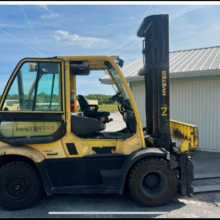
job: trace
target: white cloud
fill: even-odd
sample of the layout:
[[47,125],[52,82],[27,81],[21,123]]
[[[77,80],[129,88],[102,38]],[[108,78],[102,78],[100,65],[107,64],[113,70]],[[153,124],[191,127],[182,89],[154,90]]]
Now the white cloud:
[[130,17],[130,20],[134,19],[134,17]]
[[111,25],[115,25],[112,23],[110,24],[109,25],[113,26]]
[[52,36],[55,40],[59,42],[60,41],[65,42],[71,45],[76,46],[81,46],[84,48],[92,48],[97,45],[103,47],[104,47],[109,44],[109,41],[105,39],[99,38],[90,37],[86,37],[80,36],[76,34],[72,34],[71,36],[68,31],[58,30],[57,31],[56,30]]
[[49,10],[47,6],[45,5],[39,5],[37,6],[46,11],[48,11]]
[[40,18],[43,19],[53,19],[62,17],[65,16],[58,13],[49,13],[51,14],[46,14],[41,16]]
[[93,26],[96,28],[100,28],[100,26]]

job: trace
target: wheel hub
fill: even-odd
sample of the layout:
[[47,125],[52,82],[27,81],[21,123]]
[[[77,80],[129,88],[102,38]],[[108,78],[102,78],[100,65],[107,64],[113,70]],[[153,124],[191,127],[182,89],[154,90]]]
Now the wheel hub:
[[140,185],[142,192],[147,196],[151,198],[157,198],[161,196],[166,190],[168,182],[167,181],[166,177],[162,172],[158,171],[151,171],[153,172],[149,172],[143,175],[141,180]]
[[19,184],[18,186],[17,184],[15,187],[15,190],[19,190],[20,188]]
[[4,189],[4,194],[11,199],[16,200],[24,198],[27,195],[29,186],[27,185],[29,185],[27,180],[21,177],[13,177],[9,179],[5,182]]
[[159,179],[157,175],[155,174],[150,174],[146,176],[144,180],[145,183],[147,187],[152,188],[156,187],[158,185],[159,181]]

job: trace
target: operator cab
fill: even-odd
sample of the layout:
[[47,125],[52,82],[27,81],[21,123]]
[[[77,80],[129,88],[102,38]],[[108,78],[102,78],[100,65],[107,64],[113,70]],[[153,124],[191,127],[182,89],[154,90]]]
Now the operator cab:
[[[84,60],[79,58],[69,57],[61,57],[38,59],[25,59],[19,62],[9,81],[5,91],[1,100],[1,110],[5,113],[0,123],[0,138],[6,143],[19,145],[24,144],[48,143],[61,139],[66,133],[68,128],[71,133],[80,138],[101,139],[126,139],[136,134],[136,128],[137,124],[133,109],[124,85],[115,69],[115,65],[101,56],[93,57],[88,57]],[[111,77],[113,87],[116,92],[110,99],[118,104],[118,109],[126,125],[126,127],[118,131],[110,132],[106,131],[106,123],[117,123],[117,121],[113,122],[108,111],[100,111],[98,105],[90,105],[84,96],[80,94],[76,95],[77,91],[77,83],[76,76],[87,76],[93,71],[102,70]],[[77,112],[76,103],[77,97],[82,112]],[[111,57],[114,63],[117,58]],[[65,72],[65,68],[69,66],[69,70]],[[72,101],[72,90],[74,95]],[[73,103],[74,109],[71,108]]]

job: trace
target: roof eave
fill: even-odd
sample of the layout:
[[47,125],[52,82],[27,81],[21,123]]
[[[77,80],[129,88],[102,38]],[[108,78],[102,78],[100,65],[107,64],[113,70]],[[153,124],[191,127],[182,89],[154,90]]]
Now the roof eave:
[[[183,79],[198,78],[211,77],[220,76],[220,69],[215,69],[217,70],[202,70],[198,71],[182,72],[170,73],[170,80],[177,79]],[[131,82],[143,81],[144,80],[144,76],[136,76],[132,77],[125,77],[125,78],[128,83]],[[111,79],[98,79],[100,80],[102,84],[111,84]]]

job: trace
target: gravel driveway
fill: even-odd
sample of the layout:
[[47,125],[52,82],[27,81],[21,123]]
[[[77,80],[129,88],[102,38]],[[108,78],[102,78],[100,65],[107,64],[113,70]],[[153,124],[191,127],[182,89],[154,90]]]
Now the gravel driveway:
[[[108,195],[104,196],[100,195],[55,195],[48,197],[46,196],[39,201],[35,206],[26,210],[14,211],[7,211],[0,207],[0,218],[63,218],[67,217],[72,218],[85,218],[89,217],[94,218],[123,218],[147,218],[151,217],[168,218],[185,218],[189,217],[204,218],[220,218],[220,193],[207,193],[194,195],[192,198],[177,196],[170,202],[166,205],[161,207],[151,208],[143,207],[134,202],[129,193],[127,192],[123,195]],[[194,164],[194,173],[201,173],[218,172],[220,165],[220,153],[205,152],[197,151],[192,155]],[[107,212],[169,212],[166,214],[151,214],[139,215],[141,214],[133,215],[85,215],[87,214],[79,215],[50,215],[47,213],[52,211],[81,212],[99,212],[97,211]],[[112,113],[111,117],[115,120],[107,125],[107,129],[110,131],[122,129],[125,125],[119,113]],[[194,182],[194,185],[220,184],[220,180],[218,179],[206,181]]]

